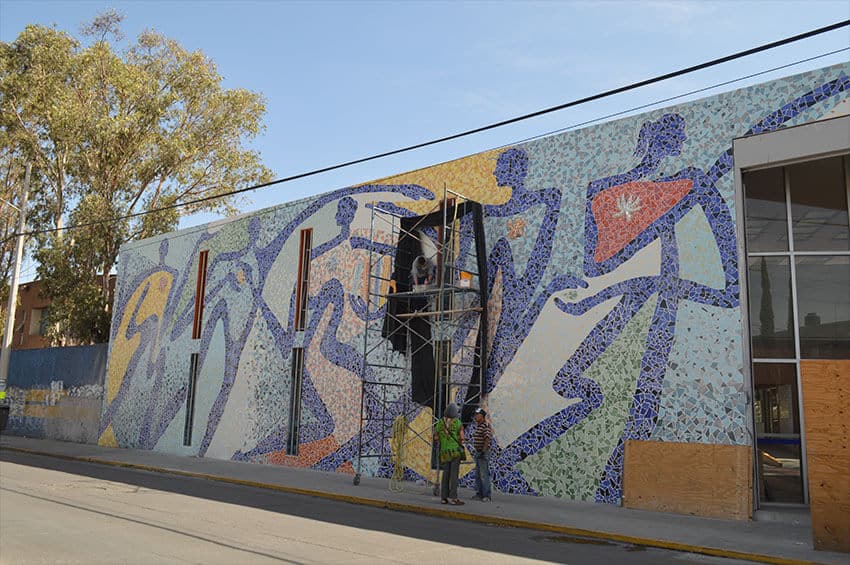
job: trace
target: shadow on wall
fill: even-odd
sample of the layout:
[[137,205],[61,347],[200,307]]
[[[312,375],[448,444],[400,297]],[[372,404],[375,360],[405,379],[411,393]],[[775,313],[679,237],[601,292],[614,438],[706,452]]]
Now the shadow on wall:
[[96,443],[103,396],[108,343],[89,346],[22,350],[12,351],[7,388],[7,397],[10,409],[5,434],[84,443]]

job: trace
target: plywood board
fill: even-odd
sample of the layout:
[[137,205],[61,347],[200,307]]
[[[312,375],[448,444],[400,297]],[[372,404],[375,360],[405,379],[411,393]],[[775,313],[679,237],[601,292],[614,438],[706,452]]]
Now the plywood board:
[[814,548],[826,550],[850,552],[850,444],[848,440],[850,425],[850,361],[844,360],[828,361],[801,361],[801,374],[809,490]]
[[623,506],[630,508],[741,520],[749,520],[752,515],[752,447],[746,446],[640,441],[631,440],[626,442],[624,467]]

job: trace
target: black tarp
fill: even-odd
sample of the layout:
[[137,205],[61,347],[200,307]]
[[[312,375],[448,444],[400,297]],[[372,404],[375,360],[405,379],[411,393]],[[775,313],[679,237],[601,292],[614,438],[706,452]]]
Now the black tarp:
[[[425,215],[401,218],[401,233],[397,245],[392,278],[399,293],[410,292],[410,272],[414,259],[423,253],[421,244],[415,232],[420,228],[443,226],[444,217],[455,219],[471,214],[479,283],[478,295],[482,309],[478,326],[475,351],[476,363],[461,413],[462,421],[471,421],[473,412],[480,399],[482,375],[486,374],[488,322],[487,313],[488,296],[487,289],[488,278],[486,244],[483,223],[483,208],[479,203],[465,202],[458,204],[449,204],[445,211],[441,210]],[[387,314],[384,319],[383,336],[391,341],[393,350],[406,353],[407,337],[411,331],[411,343],[413,352],[411,380],[413,401],[424,406],[434,405],[435,367],[434,351],[431,342],[431,317],[416,317],[405,320],[395,317],[401,314],[410,313],[417,303],[415,299],[398,297],[387,300]],[[439,413],[446,403],[446,399],[438,398],[437,408]]]

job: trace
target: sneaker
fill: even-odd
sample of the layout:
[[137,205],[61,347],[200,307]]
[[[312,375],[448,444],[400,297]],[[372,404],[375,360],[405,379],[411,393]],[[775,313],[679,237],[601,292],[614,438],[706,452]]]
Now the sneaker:
[[470,500],[479,500],[479,501],[483,499],[482,495],[476,494],[470,498],[472,499]]
[[491,502],[491,497],[484,497],[480,499],[484,502]]

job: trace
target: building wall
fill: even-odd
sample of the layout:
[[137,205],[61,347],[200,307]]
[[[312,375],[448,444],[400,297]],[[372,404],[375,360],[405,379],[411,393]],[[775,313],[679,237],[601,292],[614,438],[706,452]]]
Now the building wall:
[[[424,213],[447,186],[485,204],[489,269],[491,328],[487,402],[496,436],[492,474],[497,490],[617,503],[621,498],[624,442],[629,439],[731,446],[752,444],[743,356],[731,146],[734,138],[847,113],[850,65],[840,65],[693,102],[481,154],[224,221],[131,244],[121,250],[100,444],[352,472],[357,453],[363,338],[364,310],[371,201]],[[305,332],[292,331],[299,229],[313,228],[309,326]],[[299,456],[286,456],[291,348],[306,348]],[[209,250],[202,338],[191,337],[199,250]],[[183,444],[190,356],[196,352],[200,360],[191,446]],[[425,447],[410,452],[407,477],[428,476]],[[388,462],[369,461],[363,472],[385,475]],[[424,408],[413,424],[427,428],[430,410]]]
[[7,394],[10,410],[6,433],[30,437],[85,443],[95,443],[98,438],[98,428],[102,411],[103,387],[106,371],[108,344],[100,344],[89,346],[19,350],[11,353]]
[[16,310],[13,338],[11,346],[13,350],[41,348],[48,347],[49,343],[44,337],[44,325],[40,317],[45,313],[51,302],[49,298],[42,296],[41,291],[42,286],[40,281],[33,281],[28,283],[21,284],[18,288],[18,295],[19,303]]

